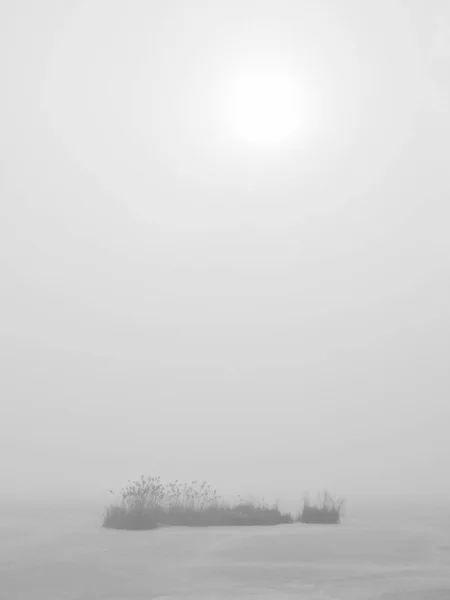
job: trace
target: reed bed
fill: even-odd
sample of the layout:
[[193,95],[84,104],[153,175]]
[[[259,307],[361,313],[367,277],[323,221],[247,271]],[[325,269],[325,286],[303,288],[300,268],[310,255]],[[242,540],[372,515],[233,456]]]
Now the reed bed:
[[119,499],[108,506],[104,515],[103,526],[107,528],[138,530],[148,530],[163,526],[187,526],[194,527],[217,526],[256,526],[285,524],[294,522],[290,513],[282,513],[276,505],[269,505],[263,501],[258,502],[239,500],[234,503],[224,501],[207,482],[193,481],[189,484],[177,481],[164,484],[159,477],[142,477],[120,491]]

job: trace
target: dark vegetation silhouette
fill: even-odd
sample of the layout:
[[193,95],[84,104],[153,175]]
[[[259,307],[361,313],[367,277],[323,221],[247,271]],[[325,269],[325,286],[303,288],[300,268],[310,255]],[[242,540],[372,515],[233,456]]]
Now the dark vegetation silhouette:
[[315,504],[310,503],[308,496],[305,496],[303,508],[301,512],[297,517],[297,521],[304,523],[315,524],[340,524],[340,514],[343,503],[342,499],[335,499],[325,490],[322,497],[320,496]]
[[107,507],[104,515],[103,526],[107,528],[135,530],[148,530],[163,526],[189,526],[194,527],[217,526],[250,526],[275,525],[293,523],[293,517],[288,513],[282,513],[276,505],[270,506],[263,501],[258,502],[239,500],[235,503],[223,501],[208,483],[194,481],[190,484],[177,481],[163,484],[159,477],[148,477],[147,479],[143,477],[131,483],[120,492],[119,500]]

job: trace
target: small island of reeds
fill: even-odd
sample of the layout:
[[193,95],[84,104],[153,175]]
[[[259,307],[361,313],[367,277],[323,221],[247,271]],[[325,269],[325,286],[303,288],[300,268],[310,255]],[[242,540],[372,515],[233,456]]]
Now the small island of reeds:
[[305,496],[303,508],[297,519],[300,522],[310,524],[340,524],[340,514],[343,502],[341,499],[334,499],[325,489],[323,496],[319,497],[315,504],[310,503],[308,496]]
[[147,530],[167,526],[205,527],[210,526],[268,526],[293,523],[293,517],[288,513],[282,513],[276,504],[271,506],[264,502],[245,501],[240,499],[236,502],[228,502],[220,498],[215,490],[206,482],[181,483],[177,481],[163,484],[158,476],[145,478],[143,477],[131,483],[120,492],[119,500],[107,507],[104,516],[103,527],[116,529],[139,530]]

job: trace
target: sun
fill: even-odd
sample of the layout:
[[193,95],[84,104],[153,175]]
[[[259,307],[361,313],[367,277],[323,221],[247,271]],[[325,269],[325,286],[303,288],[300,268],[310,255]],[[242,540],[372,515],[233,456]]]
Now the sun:
[[253,146],[270,148],[285,143],[297,133],[301,123],[301,96],[298,83],[292,75],[280,69],[253,69],[243,72],[230,83],[227,101],[227,120],[235,135],[242,141]]

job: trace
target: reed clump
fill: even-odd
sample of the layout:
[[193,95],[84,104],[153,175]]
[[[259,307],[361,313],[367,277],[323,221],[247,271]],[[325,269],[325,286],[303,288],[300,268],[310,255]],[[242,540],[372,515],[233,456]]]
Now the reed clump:
[[138,530],[154,529],[161,526],[185,526],[196,527],[219,526],[258,526],[292,523],[294,518],[288,513],[282,513],[276,505],[269,505],[263,501],[258,502],[239,500],[234,503],[223,500],[207,482],[193,481],[189,484],[176,481],[164,484],[159,477],[142,477],[121,490],[118,501],[107,507],[104,515],[103,526],[107,528]]
[[311,504],[308,496],[305,496],[302,510],[297,517],[298,522],[313,524],[340,524],[340,516],[343,500],[338,498],[333,498],[330,493],[325,490],[323,495],[319,496],[315,504]]

